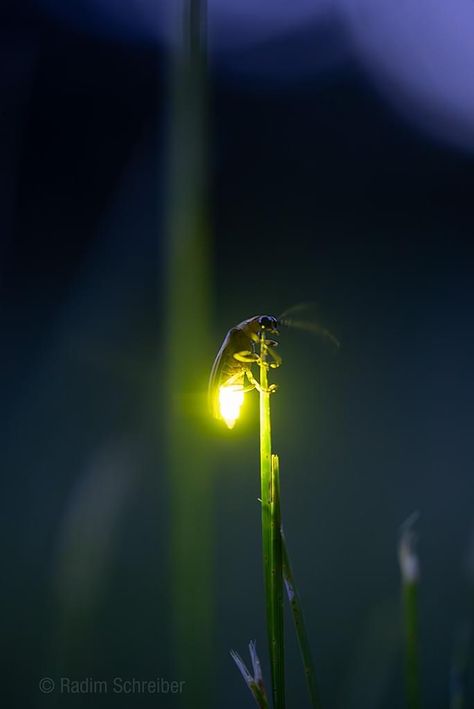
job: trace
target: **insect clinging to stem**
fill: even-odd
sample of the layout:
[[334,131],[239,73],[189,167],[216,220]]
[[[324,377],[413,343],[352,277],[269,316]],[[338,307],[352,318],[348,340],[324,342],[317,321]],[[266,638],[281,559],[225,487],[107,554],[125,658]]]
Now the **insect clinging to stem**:
[[[260,385],[252,371],[252,365],[260,365],[260,356],[255,346],[260,342],[262,331],[273,337],[279,335],[279,329],[281,325],[299,328],[318,334],[329,340],[338,347],[340,342],[328,331],[311,321],[290,319],[289,315],[307,308],[307,304],[301,304],[286,311],[281,316],[259,315],[247,319],[239,323],[228,331],[214,361],[209,379],[209,402],[212,413],[215,418],[224,420],[229,428],[233,428],[243,402],[244,394],[253,389],[260,390]],[[279,344],[275,340],[265,338],[266,364],[271,368],[278,368],[283,360],[275,349]],[[278,389],[273,383],[268,390],[270,394]]]

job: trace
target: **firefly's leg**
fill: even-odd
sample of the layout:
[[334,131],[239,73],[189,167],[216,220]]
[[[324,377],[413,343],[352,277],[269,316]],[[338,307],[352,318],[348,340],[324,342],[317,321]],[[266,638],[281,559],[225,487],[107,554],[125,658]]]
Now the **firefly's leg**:
[[243,373],[244,372],[240,371],[231,376],[226,380],[224,385],[227,386],[232,385],[236,383],[240,383],[238,382],[243,379]]
[[245,378],[245,374],[246,370],[242,368],[242,370],[236,373],[226,380],[224,386],[234,385],[236,383],[244,388],[241,390],[245,393],[253,390],[255,387],[252,383],[249,387],[244,387]]
[[[256,389],[260,392],[262,392],[262,388],[259,383],[255,378],[249,368],[247,371],[246,369],[246,375],[248,380],[252,386],[252,388]],[[272,384],[266,391],[269,393],[273,393],[277,390],[278,386],[276,384]]]
[[280,355],[275,351],[274,347],[267,346],[267,350],[268,354],[272,357],[273,361],[270,362],[269,365],[272,368],[277,368],[281,365],[282,361],[282,359]]
[[269,339],[265,341],[265,348],[267,352],[271,357],[272,361],[268,362],[268,366],[271,368],[277,368],[281,365],[282,361],[281,356],[277,353],[275,349],[278,345],[278,342],[274,340]]
[[233,354],[233,358],[240,362],[247,363],[251,363],[258,362],[259,358],[257,354],[249,350],[238,352]]

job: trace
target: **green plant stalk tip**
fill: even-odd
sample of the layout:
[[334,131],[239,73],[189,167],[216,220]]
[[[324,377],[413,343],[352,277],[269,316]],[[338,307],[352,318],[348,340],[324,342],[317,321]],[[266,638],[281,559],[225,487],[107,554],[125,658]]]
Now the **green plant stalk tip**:
[[260,687],[256,683],[253,686],[253,694],[259,709],[268,709],[268,704],[266,696],[263,693]]
[[[267,347],[265,341],[265,331],[262,331],[260,342],[260,444],[261,478],[262,539],[267,628],[272,681],[272,695],[275,709],[284,709],[285,705],[283,601],[283,585],[280,528],[280,507],[279,503],[278,466],[272,458],[271,447],[270,393],[268,388],[267,363]],[[278,480],[275,485],[275,475]]]
[[249,670],[244,662],[238,653],[232,650],[230,653],[251,693],[259,709],[269,709],[265,688],[261,671],[260,662],[257,655],[255,642],[250,642],[249,647],[252,663],[253,675]]
[[295,583],[293,573],[289,558],[286,541],[283,529],[281,529],[281,538],[283,573],[283,577],[294,623],[303,664],[306,681],[312,707],[315,709],[322,709],[316,676],[308,635],[306,629],[301,601]]
[[403,607],[405,631],[405,667],[407,703],[408,709],[421,709],[421,699],[418,648],[418,582],[415,580],[410,581],[404,580],[402,584]]

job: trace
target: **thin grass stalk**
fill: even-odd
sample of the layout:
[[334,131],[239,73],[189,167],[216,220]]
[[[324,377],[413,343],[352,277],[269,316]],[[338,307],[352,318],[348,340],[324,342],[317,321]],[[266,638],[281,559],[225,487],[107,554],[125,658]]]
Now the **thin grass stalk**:
[[455,645],[451,664],[450,683],[450,709],[466,709],[467,705],[466,700],[466,689],[472,629],[471,624],[466,622],[458,631],[455,638]]
[[283,577],[294,623],[304,670],[309,696],[313,709],[322,709],[315,669],[308,636],[305,623],[301,601],[296,586],[287,548],[286,540],[282,527],[281,530],[281,545],[282,551]]
[[405,664],[407,705],[409,709],[421,709],[421,697],[419,675],[418,642],[418,586],[417,582],[404,582],[402,592],[404,613],[405,635]]
[[272,475],[270,397],[267,370],[267,347],[265,341],[265,332],[262,331],[260,343],[260,442],[262,521],[262,538],[265,592],[267,627],[272,683],[273,702],[275,709],[285,709],[284,649],[282,591],[282,577],[281,546],[277,539],[281,536],[275,530],[275,512],[279,515],[279,496],[276,507],[272,499],[273,488]]
[[281,527],[280,492],[279,467],[279,457],[272,453],[271,505],[272,559],[272,579],[276,583],[273,591],[274,607],[273,611],[274,619],[277,669],[279,681],[282,685],[277,685],[284,703],[284,604],[283,581],[283,571]]
[[418,602],[419,568],[418,559],[415,549],[415,537],[412,527],[419,514],[414,512],[402,527],[402,533],[399,546],[399,557],[401,573],[403,614],[405,641],[405,680],[407,705],[408,709],[422,709],[421,695],[418,638]]

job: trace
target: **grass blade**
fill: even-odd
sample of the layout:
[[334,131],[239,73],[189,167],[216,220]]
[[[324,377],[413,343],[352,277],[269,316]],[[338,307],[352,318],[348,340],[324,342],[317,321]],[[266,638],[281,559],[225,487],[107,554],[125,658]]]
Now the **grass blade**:
[[301,601],[295,583],[293,573],[289,558],[286,541],[283,530],[281,528],[281,540],[283,571],[283,577],[294,623],[303,664],[308,691],[313,709],[321,709],[321,704],[315,670],[308,635],[306,629]]
[[455,639],[455,645],[451,664],[450,683],[450,709],[464,709],[467,707],[466,698],[466,690],[470,649],[472,642],[472,630],[470,622],[465,622],[457,631]]
[[283,592],[283,569],[281,527],[280,494],[279,471],[279,459],[277,455],[272,454],[271,503],[271,538],[272,560],[272,581],[274,585],[272,591],[274,607],[273,612],[275,655],[275,663],[277,675],[277,691],[283,707],[285,699],[284,694],[285,687],[284,682],[284,615]]
[[418,558],[414,550],[415,536],[411,527],[418,516],[416,512],[405,523],[402,527],[402,532],[399,547],[399,556],[402,585],[402,599],[405,636],[405,674],[407,705],[409,709],[421,709],[421,697],[418,649],[418,596],[419,574]]
[[265,332],[263,330],[260,342],[260,436],[262,536],[267,628],[272,680],[272,695],[275,709],[285,709],[284,644],[283,622],[281,545],[279,529],[280,521],[278,483],[275,484],[274,474],[278,479],[278,464],[273,464],[271,449],[270,397],[267,372],[267,351],[265,341]]

